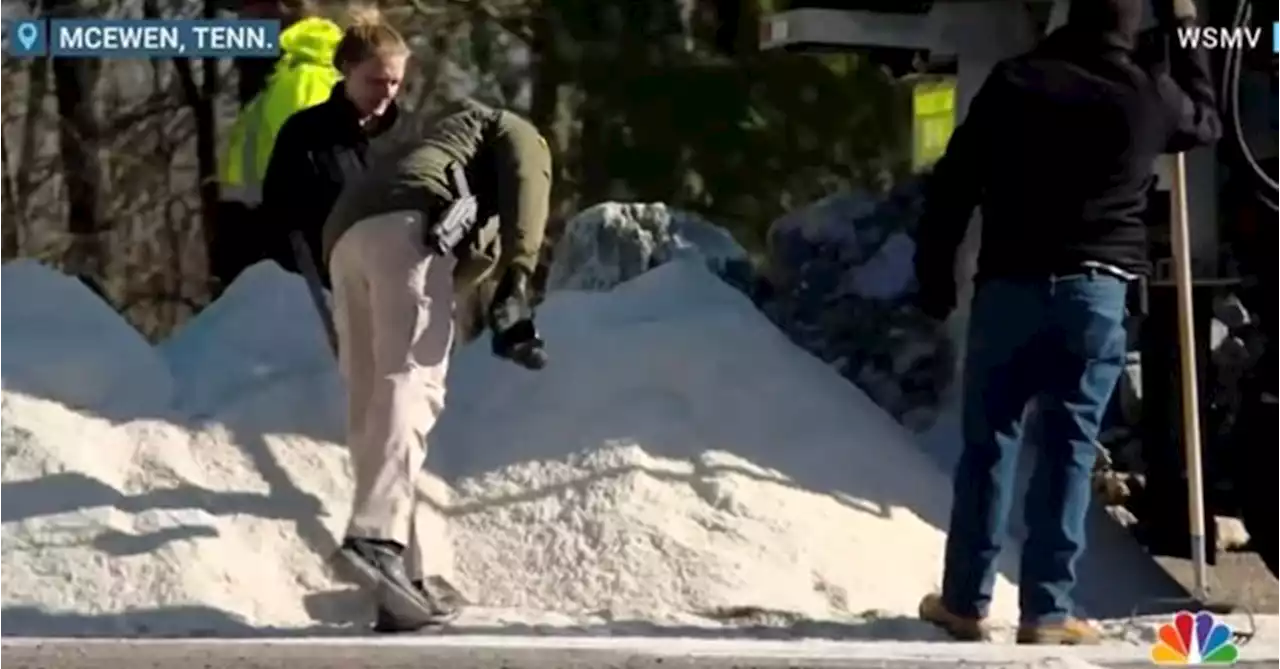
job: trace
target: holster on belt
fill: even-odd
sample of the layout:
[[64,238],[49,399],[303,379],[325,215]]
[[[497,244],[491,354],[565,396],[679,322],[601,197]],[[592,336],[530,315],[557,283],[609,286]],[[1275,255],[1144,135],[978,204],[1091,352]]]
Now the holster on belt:
[[463,240],[476,224],[478,209],[478,201],[471,192],[462,166],[458,163],[454,163],[449,170],[455,197],[433,225],[429,225],[425,231],[427,247],[439,255],[448,255]]

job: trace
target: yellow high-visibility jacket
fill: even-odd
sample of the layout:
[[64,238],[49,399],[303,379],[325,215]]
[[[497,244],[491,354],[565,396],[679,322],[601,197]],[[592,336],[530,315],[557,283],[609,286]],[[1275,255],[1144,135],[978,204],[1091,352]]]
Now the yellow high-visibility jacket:
[[281,57],[264,89],[243,108],[232,127],[219,165],[220,199],[256,206],[261,202],[261,185],[278,131],[293,113],[318,104],[328,99],[341,74],[332,64],[333,56],[344,32],[338,25],[326,19],[313,17],[298,21],[281,33]]

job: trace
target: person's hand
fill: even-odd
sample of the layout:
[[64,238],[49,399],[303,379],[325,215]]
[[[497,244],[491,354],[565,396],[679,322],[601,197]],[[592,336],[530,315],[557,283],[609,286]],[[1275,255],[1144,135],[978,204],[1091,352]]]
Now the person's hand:
[[534,326],[529,273],[518,267],[512,267],[501,278],[495,290],[489,310],[489,320],[493,333],[493,353],[499,357],[509,359],[529,369],[536,370],[546,366],[548,359],[544,343]]
[[1161,26],[1178,25],[1196,21],[1198,12],[1195,0],[1153,0],[1152,8],[1157,24]]
[[1197,19],[1197,8],[1195,0],[1156,0],[1156,2],[1171,2],[1173,6],[1173,16],[1180,21],[1193,21]]
[[494,332],[492,340],[494,354],[499,357],[510,360],[530,370],[539,370],[545,367],[549,359],[544,343],[538,334],[532,320],[522,320],[506,330]]

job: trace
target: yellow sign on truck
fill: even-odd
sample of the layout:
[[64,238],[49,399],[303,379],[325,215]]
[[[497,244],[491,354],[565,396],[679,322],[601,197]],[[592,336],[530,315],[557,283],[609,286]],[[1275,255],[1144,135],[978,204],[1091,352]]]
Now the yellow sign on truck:
[[925,78],[912,83],[912,169],[916,172],[927,170],[943,155],[955,127],[956,119],[956,82],[954,78]]

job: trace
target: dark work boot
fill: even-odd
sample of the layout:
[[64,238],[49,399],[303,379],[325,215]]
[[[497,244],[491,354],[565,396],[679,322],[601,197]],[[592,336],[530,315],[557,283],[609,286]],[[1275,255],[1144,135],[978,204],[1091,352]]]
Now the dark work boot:
[[413,585],[434,608],[436,612],[435,617],[428,623],[420,624],[416,621],[406,621],[396,616],[383,605],[379,605],[373,631],[381,633],[392,633],[417,631],[425,627],[443,625],[455,619],[468,603],[461,593],[444,579],[438,576],[431,576],[425,580],[413,580]]
[[404,628],[423,627],[438,620],[440,613],[437,606],[426,596],[424,590],[411,581],[407,575],[401,554],[403,549],[397,542],[374,539],[349,538],[344,541],[340,552],[357,573],[362,584],[373,592],[380,610],[385,610],[388,617],[396,626]]

